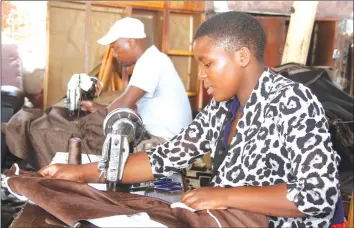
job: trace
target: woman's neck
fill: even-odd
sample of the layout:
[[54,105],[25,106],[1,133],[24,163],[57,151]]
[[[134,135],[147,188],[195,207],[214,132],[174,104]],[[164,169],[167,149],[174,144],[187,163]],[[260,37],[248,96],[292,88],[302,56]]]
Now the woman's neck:
[[246,69],[245,72],[243,80],[240,85],[238,93],[236,95],[239,101],[242,106],[246,104],[259,79],[263,73],[265,68],[264,64],[256,64],[256,66],[251,66]]

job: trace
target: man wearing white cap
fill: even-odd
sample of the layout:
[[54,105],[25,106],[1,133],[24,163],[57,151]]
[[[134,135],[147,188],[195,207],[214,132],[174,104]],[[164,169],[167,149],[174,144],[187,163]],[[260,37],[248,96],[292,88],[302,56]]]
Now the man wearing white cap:
[[168,139],[177,134],[192,121],[192,116],[189,101],[185,89],[179,76],[174,67],[172,62],[168,56],[161,52],[153,45],[149,47],[146,43],[146,35],[144,29],[144,24],[139,20],[134,18],[126,17],[115,22],[106,35],[97,41],[100,45],[110,45],[116,59],[124,66],[135,64],[134,70],[132,76],[126,89],[120,97],[107,106],[100,105],[91,101],[81,101],[81,108],[92,112],[106,108],[108,113],[117,108],[134,108],[136,105],[138,114],[142,117],[145,127],[149,135],[160,137]]

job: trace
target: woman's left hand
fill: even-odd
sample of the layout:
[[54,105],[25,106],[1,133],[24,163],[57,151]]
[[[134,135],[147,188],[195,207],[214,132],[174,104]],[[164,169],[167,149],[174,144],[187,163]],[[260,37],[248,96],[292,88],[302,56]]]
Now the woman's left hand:
[[212,209],[225,209],[227,208],[226,204],[227,200],[227,188],[219,187],[202,187],[191,191],[184,194],[181,200],[181,202],[192,208],[197,210]]

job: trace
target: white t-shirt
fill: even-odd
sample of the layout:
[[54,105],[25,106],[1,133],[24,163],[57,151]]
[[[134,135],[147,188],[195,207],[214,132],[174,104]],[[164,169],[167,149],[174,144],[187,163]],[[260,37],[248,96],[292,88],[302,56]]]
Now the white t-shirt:
[[145,128],[150,135],[167,138],[168,139],[179,133],[181,129],[186,127],[192,120],[191,107],[184,86],[169,57],[165,54],[161,52],[153,45],[148,48],[138,60],[135,65],[133,73],[128,86],[134,86],[140,88],[146,92],[142,98],[137,103],[137,111],[143,120]]

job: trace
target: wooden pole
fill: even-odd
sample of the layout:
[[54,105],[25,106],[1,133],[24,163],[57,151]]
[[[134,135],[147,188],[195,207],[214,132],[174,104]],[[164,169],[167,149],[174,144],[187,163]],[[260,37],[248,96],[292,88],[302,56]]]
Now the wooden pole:
[[306,64],[307,57],[311,39],[312,32],[316,14],[318,3],[318,1],[294,1],[293,6],[294,11],[291,15],[289,27],[287,34],[286,42],[282,58],[282,64],[293,62],[304,64]]
[[[126,88],[129,82],[128,67],[123,66],[122,69],[122,78],[124,90]],[[124,12],[124,16],[126,17],[130,17],[132,16],[132,12],[133,8],[130,6],[129,6],[125,8]]]
[[[203,81],[202,83],[199,79],[200,67],[198,64],[198,70],[197,81],[198,79],[197,88],[197,94],[196,105],[196,109],[198,112],[203,109],[203,104],[204,88]],[[205,14],[203,13],[200,17],[200,25],[205,19]]]
[[86,13],[85,29],[85,33],[84,50],[84,71],[87,75],[89,72],[89,58],[90,50],[91,26],[91,2],[87,1],[86,4],[86,8],[85,15]]

